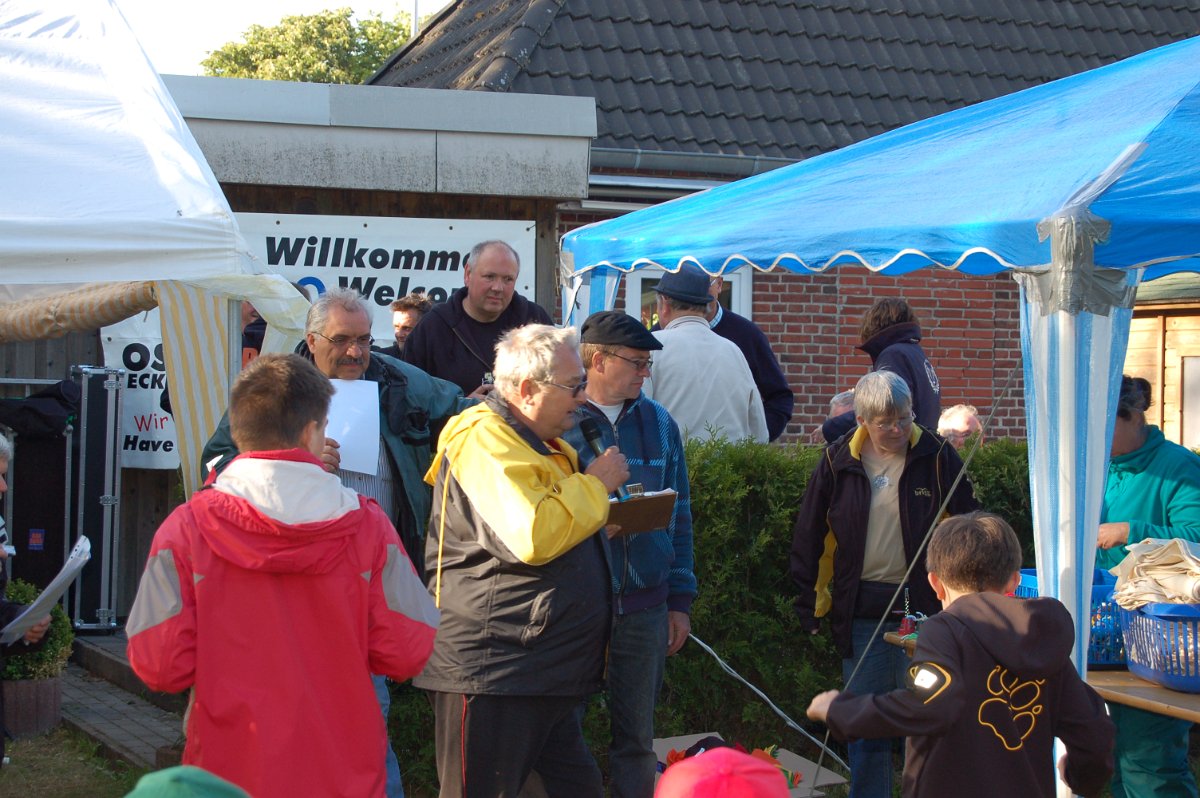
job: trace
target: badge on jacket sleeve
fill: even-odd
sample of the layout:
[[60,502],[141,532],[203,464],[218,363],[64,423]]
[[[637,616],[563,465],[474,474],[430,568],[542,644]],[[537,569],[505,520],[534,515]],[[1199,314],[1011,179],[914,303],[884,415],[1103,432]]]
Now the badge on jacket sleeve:
[[918,662],[909,667],[907,678],[907,689],[920,699],[923,703],[928,704],[947,688],[951,681],[951,676],[945,669],[935,663],[929,662]]

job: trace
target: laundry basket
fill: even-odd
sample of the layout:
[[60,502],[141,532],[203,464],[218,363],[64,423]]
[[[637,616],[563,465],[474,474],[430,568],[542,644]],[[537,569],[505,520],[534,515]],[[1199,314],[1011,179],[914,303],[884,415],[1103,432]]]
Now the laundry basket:
[[1135,610],[1118,609],[1125,643],[1129,671],[1142,678],[1173,690],[1191,693],[1200,693],[1200,604],[1149,603]]
[[[1091,596],[1091,629],[1087,655],[1089,668],[1109,668],[1122,667],[1127,663],[1121,623],[1118,614],[1119,607],[1112,599],[1116,577],[1102,569],[1094,569]],[[1039,596],[1037,573],[1035,569],[1022,569],[1020,582],[1015,591],[1016,597],[1031,598]]]

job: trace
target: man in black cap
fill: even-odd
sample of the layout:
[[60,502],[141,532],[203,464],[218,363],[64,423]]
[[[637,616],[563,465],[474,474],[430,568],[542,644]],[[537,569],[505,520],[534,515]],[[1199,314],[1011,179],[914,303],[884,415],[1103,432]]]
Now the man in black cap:
[[[609,647],[607,690],[611,717],[610,788],[613,798],[645,798],[653,793],[657,759],[652,749],[654,709],[667,657],[679,651],[690,632],[689,610],[696,593],[693,558],[689,484],[680,431],[665,408],[640,391],[652,364],[651,352],[663,346],[636,318],[616,311],[601,311],[586,319],[581,332],[581,358],[587,373],[586,402],[578,412],[597,421],[604,447],[615,445],[626,458],[632,482],[640,483],[645,491],[672,489],[678,494],[670,525],[654,531],[616,537],[610,541],[615,617]],[[579,452],[582,469],[595,457],[577,425],[562,436]]]
[[748,438],[765,443],[769,439],[763,404],[746,359],[737,345],[712,331],[706,317],[709,301],[709,276],[697,266],[686,262],[677,272],[666,272],[654,290],[658,293],[656,308],[661,330],[653,333],[663,346],[646,387],[646,394],[665,406],[682,430],[684,437],[724,437],[732,441]]

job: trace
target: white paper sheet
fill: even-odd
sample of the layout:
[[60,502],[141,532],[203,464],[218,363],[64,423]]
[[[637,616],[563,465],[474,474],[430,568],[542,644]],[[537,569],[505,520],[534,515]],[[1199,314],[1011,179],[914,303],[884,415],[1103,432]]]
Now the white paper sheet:
[[369,380],[345,380],[333,379],[332,383],[335,390],[330,407],[326,436],[338,442],[342,469],[373,475],[377,475],[381,444],[379,422],[379,407],[378,384]]
[[81,535],[60,571],[32,604],[0,631],[0,645],[8,645],[19,639],[52,609],[79,574],[83,566],[90,558],[90,542],[87,537]]

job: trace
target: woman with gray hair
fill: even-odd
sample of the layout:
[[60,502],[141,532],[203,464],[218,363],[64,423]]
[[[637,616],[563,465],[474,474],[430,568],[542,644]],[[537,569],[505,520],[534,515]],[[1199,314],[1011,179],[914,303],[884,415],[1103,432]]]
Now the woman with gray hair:
[[[819,618],[828,615],[833,641],[842,656],[845,688],[859,694],[888,692],[903,686],[908,663],[902,649],[885,643],[873,634],[894,595],[902,596],[894,611],[932,615],[941,607],[928,583],[921,543],[938,520],[938,509],[949,494],[948,514],[955,515],[980,509],[965,476],[951,494],[951,487],[963,464],[952,446],[913,420],[911,391],[903,378],[890,371],[874,371],[860,379],[854,390],[855,431],[826,448],[808,484],[795,525],[791,555],[791,575],[799,590],[795,605],[802,627],[814,634],[819,631]],[[848,745],[851,769],[850,798],[888,798],[892,793],[892,740],[854,740]]]

